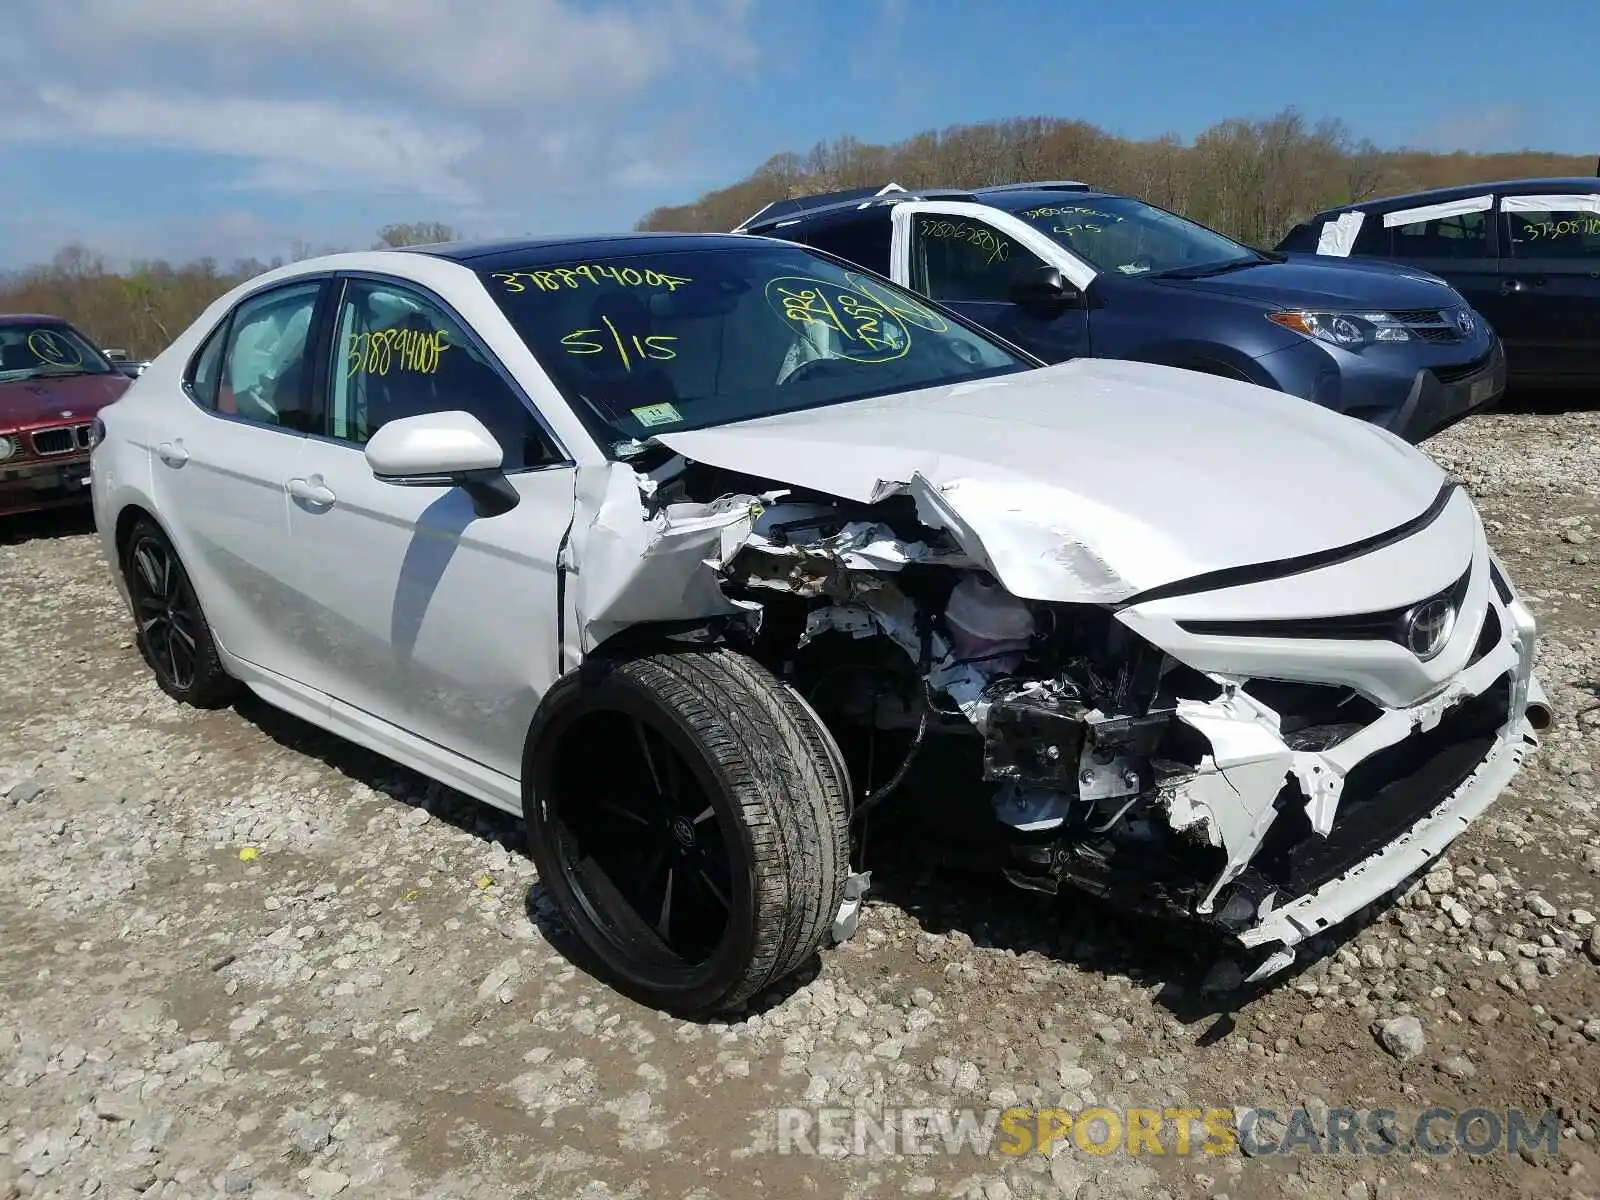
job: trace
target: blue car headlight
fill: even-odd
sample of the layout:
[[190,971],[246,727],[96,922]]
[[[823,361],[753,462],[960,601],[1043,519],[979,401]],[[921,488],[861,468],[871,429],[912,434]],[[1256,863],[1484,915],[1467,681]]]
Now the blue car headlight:
[[1304,336],[1352,350],[1358,350],[1369,345],[1411,342],[1414,336],[1392,314],[1381,312],[1286,311],[1266,314],[1268,320]]

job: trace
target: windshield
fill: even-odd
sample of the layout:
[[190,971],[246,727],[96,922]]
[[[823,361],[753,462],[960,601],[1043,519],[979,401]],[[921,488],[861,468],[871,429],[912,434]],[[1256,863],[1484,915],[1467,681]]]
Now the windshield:
[[629,254],[484,271],[482,279],[515,328],[611,453],[622,456],[656,433],[686,430],[1026,369],[1033,366],[975,330],[947,318],[902,289],[819,257],[801,247],[752,240],[748,247]]
[[1062,245],[1100,271],[1134,275],[1157,274],[1178,271],[1186,274],[1236,263],[1262,261],[1253,251],[1194,222],[1128,197],[1093,196],[1063,200],[1016,210],[1014,214]]
[[52,322],[0,324],[0,382],[11,382],[45,376],[53,377],[68,374],[107,374],[113,371],[112,366],[95,347],[69,326]]

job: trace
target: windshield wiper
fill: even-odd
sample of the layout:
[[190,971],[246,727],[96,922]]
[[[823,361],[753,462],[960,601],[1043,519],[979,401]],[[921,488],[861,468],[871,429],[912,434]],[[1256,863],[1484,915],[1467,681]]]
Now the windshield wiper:
[[1159,273],[1160,278],[1194,279],[1212,276],[1261,264],[1269,260],[1259,256],[1251,256],[1200,266],[1174,269]]

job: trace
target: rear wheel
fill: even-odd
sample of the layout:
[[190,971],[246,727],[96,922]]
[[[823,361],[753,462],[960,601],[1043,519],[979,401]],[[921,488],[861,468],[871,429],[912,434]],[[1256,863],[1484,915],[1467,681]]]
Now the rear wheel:
[[163,691],[177,700],[204,708],[221,707],[236,697],[239,685],[224,670],[208,624],[189,579],[169,539],[151,519],[141,518],[130,531],[123,553],[122,568],[134,611],[137,646]]
[[557,683],[531,732],[524,777],[524,811],[541,880],[574,933],[619,989],[654,1007],[687,1014],[725,1011],[792,973],[810,959],[831,929],[849,872],[848,782],[826,731],[797,696],[751,658],[719,648],[595,663]]

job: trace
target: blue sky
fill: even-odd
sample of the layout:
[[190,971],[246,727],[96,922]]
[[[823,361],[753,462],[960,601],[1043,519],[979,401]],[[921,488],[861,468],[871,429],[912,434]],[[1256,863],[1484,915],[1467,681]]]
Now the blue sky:
[[1293,104],[1312,119],[1335,115],[1380,145],[1479,150],[1538,148],[1600,155],[1594,48],[1600,36],[1593,0],[1548,0],[1522,9],[1486,0],[1351,0],[1313,5],[1214,0],[1089,3],[1078,0],[637,0],[9,0],[0,66],[0,269],[46,258],[65,242],[79,239],[113,258],[270,255],[307,247],[363,245],[388,220],[442,219],[473,235],[624,229],[655,204],[680,202],[743,175],[770,155],[849,133],[865,141],[890,141],[928,127],[1026,114],[1081,118],[1128,136],[1192,135],[1226,116],[1266,116]]

